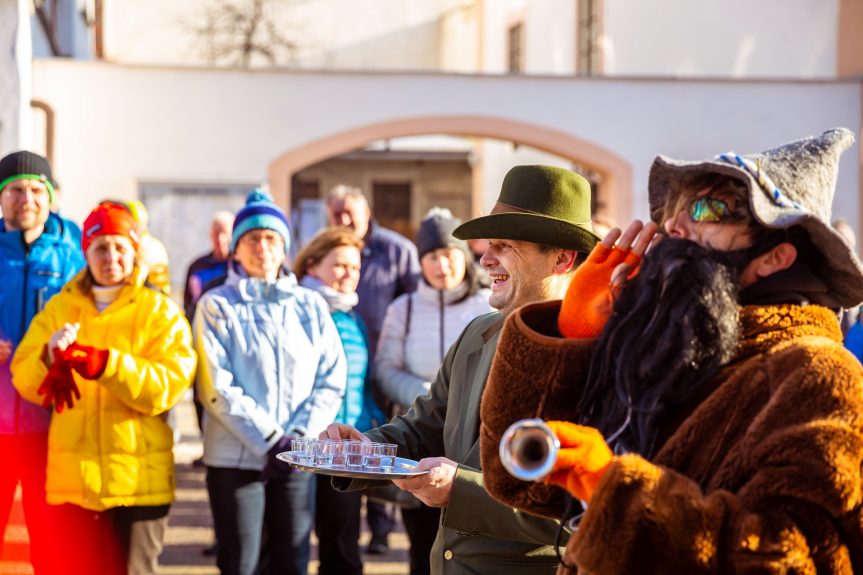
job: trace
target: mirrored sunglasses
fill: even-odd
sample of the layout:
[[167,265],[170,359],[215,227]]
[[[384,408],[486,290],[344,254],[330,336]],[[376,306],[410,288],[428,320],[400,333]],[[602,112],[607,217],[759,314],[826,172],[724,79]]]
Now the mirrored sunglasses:
[[700,223],[718,223],[730,221],[741,221],[746,219],[746,216],[742,213],[732,210],[726,201],[721,199],[709,196],[696,197],[690,201],[688,210],[689,215],[693,222]]

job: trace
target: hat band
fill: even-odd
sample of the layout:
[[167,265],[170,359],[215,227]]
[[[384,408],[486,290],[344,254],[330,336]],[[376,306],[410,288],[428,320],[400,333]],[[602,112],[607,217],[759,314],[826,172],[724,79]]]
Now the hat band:
[[28,174],[17,174],[7,178],[0,183],[0,191],[10,183],[17,180],[26,179],[38,181],[45,186],[49,194],[49,203],[53,205],[55,189],[49,178],[43,174],[44,175]]
[[[556,217],[543,213],[523,208],[502,202],[498,201],[491,210],[489,215],[495,215],[507,213],[525,213],[545,217]],[[561,218],[556,218],[578,226],[584,226],[590,224],[590,220],[582,222],[573,222],[569,220],[564,220]]]
[[773,203],[780,207],[791,207],[798,210],[805,211],[802,207],[795,202],[789,200],[775,184],[762,168],[761,159],[756,162],[732,152],[728,152],[715,157],[720,160],[735,165],[749,173],[769,196]]

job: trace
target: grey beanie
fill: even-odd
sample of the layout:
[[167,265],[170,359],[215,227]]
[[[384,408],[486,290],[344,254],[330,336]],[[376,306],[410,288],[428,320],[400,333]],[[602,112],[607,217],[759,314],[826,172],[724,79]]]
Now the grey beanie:
[[421,222],[416,238],[416,243],[418,250],[418,255],[420,259],[427,253],[442,248],[458,248],[467,253],[468,246],[464,240],[459,240],[452,235],[453,230],[462,223],[460,219],[454,217],[447,208],[434,207],[428,212]]

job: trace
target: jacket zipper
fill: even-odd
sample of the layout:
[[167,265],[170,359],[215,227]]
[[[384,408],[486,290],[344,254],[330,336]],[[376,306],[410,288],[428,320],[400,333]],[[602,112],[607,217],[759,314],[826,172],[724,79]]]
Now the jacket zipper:
[[[19,345],[26,332],[27,302],[29,267],[29,262],[28,258],[29,252],[25,244],[25,254],[23,270],[24,274],[22,295],[23,295],[22,309],[20,325],[21,329],[20,334]],[[14,421],[14,432],[16,435],[20,432],[19,428],[20,422],[20,407],[21,397],[16,389],[15,398]],[[23,242],[23,234],[22,239]]]
[[444,343],[445,337],[445,328],[444,324],[445,320],[445,315],[444,292],[439,290],[439,322],[440,330],[439,337],[440,335],[439,344],[440,362],[442,365],[445,355],[445,347]]

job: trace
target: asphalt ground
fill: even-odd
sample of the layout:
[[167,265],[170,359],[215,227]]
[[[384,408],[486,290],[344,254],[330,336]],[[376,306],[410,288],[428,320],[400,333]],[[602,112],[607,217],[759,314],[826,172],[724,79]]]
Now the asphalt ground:
[[[175,447],[177,482],[176,500],[171,506],[164,550],[160,558],[159,573],[163,575],[217,575],[214,557],[204,555],[203,550],[213,545],[214,539],[210,510],[205,484],[204,469],[191,465],[201,454],[202,448],[190,394],[174,409],[180,440]],[[29,541],[20,502],[20,489],[3,540],[3,552],[0,561],[0,575],[23,575],[34,573],[29,561]],[[408,541],[399,518],[395,531],[389,537],[390,552],[380,555],[364,555],[364,573],[370,575],[408,575]],[[317,575],[317,540],[312,535],[312,560],[309,566],[309,574]],[[368,542],[370,535],[364,521],[360,544],[363,549]]]

